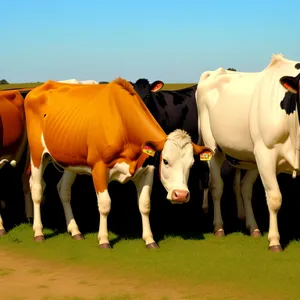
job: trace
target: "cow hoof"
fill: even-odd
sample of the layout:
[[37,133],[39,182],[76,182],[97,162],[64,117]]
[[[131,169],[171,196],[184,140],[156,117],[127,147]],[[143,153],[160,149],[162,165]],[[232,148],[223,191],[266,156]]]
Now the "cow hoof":
[[224,230],[220,229],[219,230],[215,232],[215,236],[220,237],[224,237],[225,235]]
[[282,249],[281,245],[272,245],[274,246],[269,246],[269,251],[272,252],[282,252]]
[[151,249],[155,248],[159,248],[156,242],[152,242],[154,243],[147,244],[146,247],[146,248]]
[[262,235],[259,229],[255,229],[255,230],[251,232],[251,236],[255,238],[262,237]]
[[72,239],[75,240],[83,240],[84,238],[82,234],[80,233],[78,234],[76,234],[72,236]]
[[45,239],[46,238],[42,235],[38,236],[35,236],[34,239],[35,242],[43,242]]
[[208,208],[203,208],[203,212],[206,214],[208,214]]
[[99,247],[103,249],[110,249],[111,247],[109,243],[102,243],[104,244],[99,244]]
[[4,236],[6,233],[5,229],[0,229],[0,236]]

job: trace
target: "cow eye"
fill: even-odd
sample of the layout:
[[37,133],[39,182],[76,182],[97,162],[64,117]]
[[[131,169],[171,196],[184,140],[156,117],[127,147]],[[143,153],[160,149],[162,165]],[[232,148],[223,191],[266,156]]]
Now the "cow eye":
[[163,159],[164,164],[167,165],[168,165],[168,161],[165,159]]

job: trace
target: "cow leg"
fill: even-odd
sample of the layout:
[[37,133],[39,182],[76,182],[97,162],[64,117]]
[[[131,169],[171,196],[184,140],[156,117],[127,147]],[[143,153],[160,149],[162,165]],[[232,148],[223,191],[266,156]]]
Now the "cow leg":
[[142,237],[145,242],[146,248],[158,248],[158,246],[154,240],[153,235],[151,230],[149,217],[151,206],[151,200],[150,200],[153,182],[154,168],[148,167],[142,174],[138,175],[134,181],[137,190],[138,202],[139,210],[141,215],[142,221]]
[[273,153],[269,150],[263,146],[258,149],[254,148],[254,153],[256,157],[257,165],[262,182],[266,193],[267,203],[269,211],[269,231],[268,235],[269,245],[269,250],[273,252],[279,252],[283,250],[280,244],[280,237],[278,227],[277,215],[282,203],[282,197],[278,183],[276,175],[276,160],[272,156]]
[[30,153],[28,145],[26,148],[26,159],[25,164],[24,171],[22,175],[22,181],[23,189],[25,204],[25,215],[28,222],[32,223],[33,217],[33,202],[31,196],[30,190],[29,179],[30,175],[28,173],[27,175],[27,170],[30,165]]
[[240,169],[236,169],[235,172],[234,185],[234,189],[236,198],[238,217],[239,219],[244,220],[245,218],[245,212],[244,205],[241,192],[241,171]]
[[257,168],[252,170],[248,170],[244,176],[241,183],[241,191],[244,202],[246,219],[246,226],[247,228],[250,232],[251,236],[255,237],[259,237],[262,235],[261,234],[255,219],[252,207],[252,195],[253,185],[256,180],[258,176],[258,172]]
[[6,234],[5,228],[4,228],[3,224],[3,220],[1,216],[1,212],[0,214],[0,236],[2,236]]
[[98,207],[100,215],[100,219],[98,236],[99,244],[100,248],[110,248],[110,244],[108,238],[108,234],[107,221],[108,215],[111,209],[111,199],[107,189],[103,192],[99,192],[97,193]]
[[62,203],[65,215],[67,227],[67,231],[71,234],[73,239],[77,240],[81,240],[84,238],[83,237],[74,218],[70,202],[71,200],[71,188],[76,178],[76,173],[66,170],[65,170],[57,186],[58,193]]
[[31,196],[29,183],[29,179],[25,174],[24,177],[22,179],[23,188],[25,204],[25,214],[27,221],[29,221],[31,224],[33,217],[33,202]]
[[34,213],[33,227],[34,233],[34,237],[35,241],[40,241],[44,240],[44,235],[42,231],[43,227],[41,219],[40,205],[41,205],[43,194],[45,187],[45,183],[43,179],[43,172],[45,168],[43,164],[43,159],[38,169],[35,167],[31,161],[31,169],[30,186],[32,199],[33,203]]
[[209,162],[211,180],[210,178],[210,188],[213,201],[214,205],[214,231],[216,236],[224,236],[223,222],[221,214],[221,208],[220,201],[222,196],[224,184],[220,174],[221,174],[221,167],[224,160],[223,156],[220,152],[216,152],[216,153]]
[[111,199],[107,187],[107,181],[106,179],[107,177],[105,164],[99,163],[93,168],[92,175],[94,184],[96,192],[99,212],[100,216],[99,227],[98,237],[99,243],[100,248],[111,248],[108,238],[108,232],[107,221],[108,215],[111,209]]
[[203,183],[203,199],[202,208],[205,214],[206,213],[207,215],[208,211],[208,197],[210,181],[209,165],[205,161],[204,166],[200,171],[200,174],[203,172],[203,175],[202,176],[200,175],[200,181],[204,182]]
[[209,190],[208,188],[204,188],[203,195],[203,201],[202,208],[205,214],[206,213],[207,215],[208,211],[208,194]]

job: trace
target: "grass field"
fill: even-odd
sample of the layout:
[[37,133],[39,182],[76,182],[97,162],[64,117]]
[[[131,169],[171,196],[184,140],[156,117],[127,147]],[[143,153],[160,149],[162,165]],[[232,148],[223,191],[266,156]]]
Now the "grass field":
[[[35,87],[42,84],[42,82],[36,82],[34,83],[18,83],[6,84],[0,85],[0,90],[10,89],[19,88],[30,88]],[[163,90],[174,90],[184,88],[192,85],[195,83],[188,83],[184,84],[180,83],[169,83],[164,85]]]
[[[14,253],[26,255],[27,259],[37,258],[50,262],[58,262],[75,267],[84,266],[100,271],[106,270],[111,276],[112,272],[119,276],[130,276],[148,284],[153,283],[153,289],[159,281],[162,288],[171,285],[173,292],[184,287],[185,289],[180,299],[300,299],[299,277],[300,273],[299,264],[300,242],[293,242],[281,253],[270,253],[267,249],[268,242],[266,236],[259,239],[254,239],[239,233],[229,235],[224,238],[218,238],[210,234],[204,235],[204,240],[187,240],[177,237],[167,237],[160,242],[160,249],[150,250],[145,248],[142,240],[121,240],[117,242],[112,250],[98,249],[97,244],[97,233],[86,234],[84,241],[73,241],[68,234],[58,234],[48,238],[44,243],[38,244],[33,241],[33,234],[31,226],[23,224],[11,230],[6,236],[0,238],[0,249]],[[100,295],[94,299],[151,299],[146,295],[141,293],[139,297],[133,292],[123,296],[117,292],[109,298],[100,298]],[[156,299],[175,299],[169,294],[160,294]],[[0,261],[0,283],[1,287],[1,276],[9,276],[6,269],[1,271],[1,259]],[[45,233],[52,235],[52,231],[46,229]],[[117,238],[112,233],[110,239]],[[76,299],[91,299],[80,297]]]

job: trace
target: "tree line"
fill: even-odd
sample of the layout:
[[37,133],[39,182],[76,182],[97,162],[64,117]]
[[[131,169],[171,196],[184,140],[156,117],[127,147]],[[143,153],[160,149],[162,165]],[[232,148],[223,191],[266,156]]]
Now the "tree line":
[[[6,79],[2,79],[1,81],[0,79],[0,85],[3,84],[9,84],[9,83]],[[234,71],[238,71],[236,69],[232,68],[228,68],[227,70]],[[105,83],[103,82],[98,82],[101,83]]]

